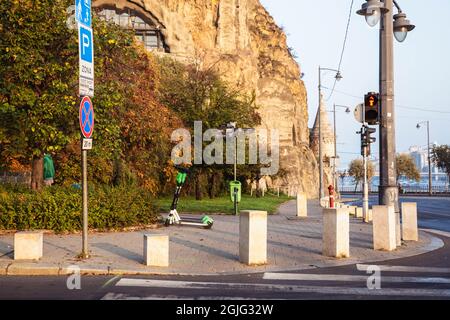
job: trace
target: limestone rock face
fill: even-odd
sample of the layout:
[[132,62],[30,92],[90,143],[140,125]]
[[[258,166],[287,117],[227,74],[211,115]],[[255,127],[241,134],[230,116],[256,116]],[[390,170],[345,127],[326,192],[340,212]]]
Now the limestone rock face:
[[195,61],[206,68],[214,67],[224,79],[249,93],[254,93],[262,120],[261,128],[278,129],[280,138],[280,167],[286,174],[284,178],[273,180],[294,195],[298,190],[307,193],[309,197],[317,197],[318,183],[318,171],[316,159],[309,146],[309,137],[306,88],[300,77],[300,68],[292,56],[287,46],[285,33],[277,26],[273,19],[258,0],[96,0],[93,7],[112,6],[132,9],[149,18],[157,25],[164,37],[165,43],[170,49],[170,55],[185,61]]

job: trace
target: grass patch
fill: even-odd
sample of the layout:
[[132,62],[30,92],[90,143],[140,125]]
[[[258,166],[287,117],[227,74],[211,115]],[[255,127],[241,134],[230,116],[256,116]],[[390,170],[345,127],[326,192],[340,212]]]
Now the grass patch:
[[[229,195],[212,199],[206,198],[197,202],[194,197],[181,197],[179,201],[177,209],[179,213],[210,213],[233,214],[234,212],[233,202],[231,200]],[[280,197],[269,195],[260,198],[252,197],[248,195],[243,195],[238,208],[240,210],[259,210],[266,211],[270,214],[274,214],[282,203],[294,199],[285,195],[280,195]],[[169,212],[172,201],[172,197],[165,197],[157,200],[157,204],[163,212]]]

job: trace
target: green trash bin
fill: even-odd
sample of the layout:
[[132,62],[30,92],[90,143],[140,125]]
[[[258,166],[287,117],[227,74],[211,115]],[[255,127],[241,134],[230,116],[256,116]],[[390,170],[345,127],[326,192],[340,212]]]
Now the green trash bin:
[[[234,201],[234,193],[235,191],[237,192],[236,197],[237,195],[237,202],[239,203],[241,200],[241,182],[239,181],[231,181],[230,184],[230,193],[231,201],[235,202]],[[234,189],[238,189],[236,190]]]

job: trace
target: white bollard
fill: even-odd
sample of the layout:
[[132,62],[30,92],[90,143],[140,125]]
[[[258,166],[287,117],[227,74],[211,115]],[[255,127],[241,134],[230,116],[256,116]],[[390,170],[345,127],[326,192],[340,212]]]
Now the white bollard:
[[239,239],[239,258],[240,262],[250,265],[261,265],[267,263],[267,211],[260,211],[246,210],[240,212]]
[[378,250],[391,251],[396,249],[396,232],[395,209],[393,206],[373,206],[373,240],[374,250]]
[[323,211],[323,255],[332,257],[345,258],[350,256],[349,247],[349,213],[347,208],[332,209],[324,208]]
[[14,238],[14,260],[40,260],[43,256],[43,232],[33,231],[23,231],[15,233]]
[[363,208],[361,207],[356,207],[355,212],[356,218],[363,218]]
[[305,194],[303,193],[298,193],[297,196],[296,203],[296,207],[297,217],[307,217],[307,198]]
[[144,234],[144,264],[148,266],[165,267],[169,267],[169,238],[167,235],[149,234]]
[[368,222],[372,222],[373,220],[373,209],[369,209],[368,212]]
[[402,226],[403,240],[410,241],[418,241],[419,239],[418,233],[417,214],[417,203],[402,203]]
[[348,207],[349,211],[350,216],[351,215],[356,216],[356,208],[358,207],[354,206],[350,206]]

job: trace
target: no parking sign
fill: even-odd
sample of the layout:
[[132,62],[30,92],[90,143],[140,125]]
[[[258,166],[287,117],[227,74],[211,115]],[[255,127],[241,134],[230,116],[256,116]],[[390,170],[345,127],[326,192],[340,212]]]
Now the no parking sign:
[[82,98],[82,100],[80,104],[79,113],[79,120],[81,132],[84,137],[84,138],[89,139],[93,136],[92,135],[94,127],[94,112],[93,105],[91,99],[87,96]]

